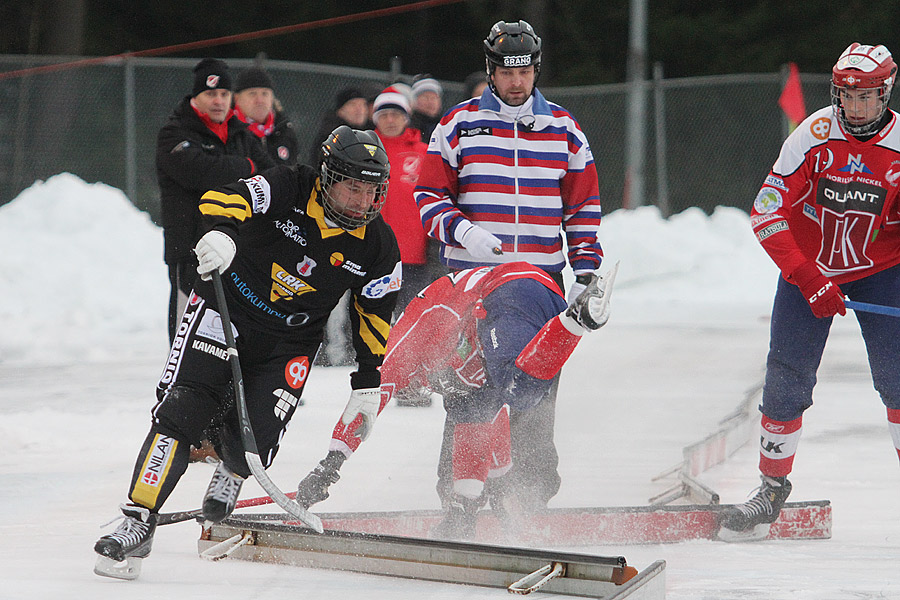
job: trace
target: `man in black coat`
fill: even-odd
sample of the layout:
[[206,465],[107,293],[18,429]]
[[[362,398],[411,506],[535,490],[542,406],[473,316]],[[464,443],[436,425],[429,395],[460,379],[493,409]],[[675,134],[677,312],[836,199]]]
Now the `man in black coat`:
[[250,132],[246,124],[233,115],[231,75],[226,64],[220,60],[207,58],[200,61],[195,67],[192,93],[182,99],[158,134],[156,158],[157,174],[161,198],[161,212],[165,246],[164,259],[168,266],[171,289],[169,308],[169,341],[174,339],[179,318],[185,307],[196,273],[197,261],[192,251],[199,238],[200,214],[198,206],[201,195],[206,191],[255,174],[274,165],[257,137]]
[[275,163],[290,166],[298,162],[299,142],[292,123],[285,112],[279,100],[275,97],[272,80],[264,69],[257,67],[251,67],[238,74],[234,91],[235,115],[247,124],[249,128],[260,140]]

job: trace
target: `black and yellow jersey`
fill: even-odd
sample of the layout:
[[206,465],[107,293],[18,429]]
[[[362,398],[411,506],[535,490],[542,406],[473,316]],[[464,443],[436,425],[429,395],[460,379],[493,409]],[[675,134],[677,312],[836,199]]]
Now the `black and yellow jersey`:
[[204,193],[199,206],[206,230],[219,229],[235,238],[238,251],[223,280],[233,319],[239,330],[242,321],[273,335],[319,343],[329,315],[346,291],[350,290],[350,310],[354,346],[360,367],[378,367],[384,354],[397,294],[402,278],[399,249],[393,232],[380,216],[365,226],[349,232],[327,224],[320,201],[320,182],[315,170],[304,165],[274,167],[260,174]]

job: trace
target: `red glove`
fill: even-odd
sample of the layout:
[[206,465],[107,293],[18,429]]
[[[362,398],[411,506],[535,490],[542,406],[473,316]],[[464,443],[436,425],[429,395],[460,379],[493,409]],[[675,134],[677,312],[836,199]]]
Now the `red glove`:
[[801,292],[808,302],[814,315],[818,318],[832,317],[837,314],[846,315],[846,309],[841,291],[838,286],[822,274],[814,262],[810,261],[803,264],[794,271],[789,278],[798,286]]

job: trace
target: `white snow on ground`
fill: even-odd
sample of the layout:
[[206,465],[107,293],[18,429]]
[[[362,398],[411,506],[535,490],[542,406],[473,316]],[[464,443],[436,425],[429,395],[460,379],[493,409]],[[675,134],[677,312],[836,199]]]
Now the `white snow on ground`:
[[[124,497],[134,457],[147,430],[155,383],[166,356],[165,310],[168,291],[160,231],[116,189],[63,174],[35,184],[0,210],[0,436],[4,443],[0,463],[0,598],[103,598],[131,600],[192,597],[345,599],[350,593],[394,600],[507,597],[501,590],[233,561],[209,563],[197,558],[198,525],[189,522],[161,528],[139,581],[121,582],[93,576],[93,544]],[[747,214],[735,209],[718,209],[711,217],[693,209],[663,221],[654,208],[608,214],[600,232],[609,260],[621,260],[610,324],[584,339],[563,372],[556,428],[564,484],[551,506],[641,506],[673,482],[651,480],[681,460],[681,448],[710,434],[762,378],[768,335],[768,315],[777,272],[751,235]],[[667,599],[785,599],[900,598],[900,474],[880,401],[872,386],[854,316],[837,319],[820,372],[815,405],[808,413],[792,479],[794,500],[830,499],[834,510],[833,539],[730,544],[701,540],[677,544],[576,549],[603,555],[623,555],[640,570],[659,558],[666,561]],[[422,409],[387,408],[371,438],[345,467],[330,499],[315,508],[323,512],[438,508],[433,486],[443,409],[436,406]],[[332,426],[347,400],[349,368],[315,368],[310,376],[305,405],[297,414],[270,475],[287,492],[324,455]],[[749,443],[728,461],[701,476],[727,502],[742,502],[757,482],[755,443]],[[198,506],[212,470],[208,465],[193,465],[166,506],[166,511]],[[261,490],[250,480],[241,497],[261,496]]]

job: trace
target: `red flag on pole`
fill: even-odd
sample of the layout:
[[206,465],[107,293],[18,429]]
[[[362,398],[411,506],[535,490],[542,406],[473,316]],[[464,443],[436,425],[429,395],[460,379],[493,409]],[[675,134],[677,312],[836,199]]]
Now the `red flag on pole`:
[[791,62],[789,65],[789,74],[782,92],[779,98],[778,103],[791,123],[791,131],[807,116],[802,90],[798,68],[796,63]]

